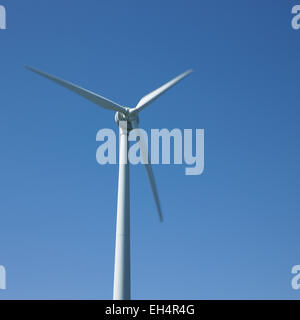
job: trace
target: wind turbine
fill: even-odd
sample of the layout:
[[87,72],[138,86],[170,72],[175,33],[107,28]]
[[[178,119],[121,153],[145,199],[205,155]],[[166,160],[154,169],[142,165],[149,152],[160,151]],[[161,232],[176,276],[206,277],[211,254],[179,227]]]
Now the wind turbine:
[[[26,66],[27,69],[52,81],[78,94],[99,106],[116,112],[115,119],[119,127],[120,138],[119,151],[119,170],[118,191],[117,216],[115,254],[114,279],[114,283],[113,300],[129,300],[131,296],[130,273],[130,199],[129,194],[130,190],[129,175],[128,150],[128,132],[133,129],[138,129],[139,117],[139,113],[165,92],[192,72],[192,70],[188,70],[142,98],[134,109],[122,106],[110,100],[90,91],[46,73],[32,67]],[[142,147],[143,142],[140,137],[140,148],[147,174],[149,179],[160,220],[163,221],[161,206],[151,164],[148,156]]]

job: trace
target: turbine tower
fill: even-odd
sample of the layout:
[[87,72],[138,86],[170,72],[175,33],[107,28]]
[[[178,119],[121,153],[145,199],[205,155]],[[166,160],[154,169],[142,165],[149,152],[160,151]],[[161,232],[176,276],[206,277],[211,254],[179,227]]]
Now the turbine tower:
[[[128,151],[128,132],[133,129],[138,129],[139,118],[138,114],[165,92],[193,71],[188,70],[142,98],[135,108],[128,108],[120,105],[95,93],[31,67],[27,66],[27,69],[50,80],[62,86],[87,99],[99,106],[116,112],[115,119],[119,127],[120,138],[119,151],[119,170],[118,191],[117,214],[116,233],[115,256],[113,300],[129,300],[131,296],[130,265],[130,190],[129,174]],[[160,220],[163,221],[161,206],[151,164],[148,155],[144,151],[142,138],[140,136],[140,150],[146,170],[149,179]]]

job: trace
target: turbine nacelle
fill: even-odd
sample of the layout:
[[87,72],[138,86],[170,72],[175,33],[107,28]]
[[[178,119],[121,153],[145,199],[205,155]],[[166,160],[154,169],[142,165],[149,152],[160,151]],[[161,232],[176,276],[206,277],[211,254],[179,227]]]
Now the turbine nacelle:
[[[131,130],[138,125],[139,121],[139,118],[137,113],[131,113],[129,108],[125,108],[127,112],[116,112],[115,116],[115,120],[119,127],[123,129],[127,129],[129,131]],[[125,121],[126,123],[126,127],[122,124],[124,124]]]

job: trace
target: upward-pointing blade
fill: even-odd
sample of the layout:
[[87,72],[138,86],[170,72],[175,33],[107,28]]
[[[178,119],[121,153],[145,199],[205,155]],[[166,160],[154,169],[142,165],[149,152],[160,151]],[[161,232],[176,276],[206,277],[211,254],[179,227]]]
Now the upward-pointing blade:
[[[163,222],[163,218],[160,201],[156,184],[152,168],[149,157],[147,148],[145,147],[145,143],[141,134],[140,133],[140,138],[139,142],[140,146],[140,151],[146,170],[150,183],[154,198],[158,212],[159,216],[161,222]],[[138,129],[138,125],[137,125],[136,121],[131,121],[133,129]]]
[[111,110],[115,111],[119,111],[123,113],[127,111],[126,110],[125,108],[110,100],[90,91],[80,87],[71,83],[58,78],[31,67],[27,66],[26,67],[27,69],[48,79],[53,81],[58,84],[72,91],[85,98],[101,107]]
[[135,113],[136,113],[141,111],[163,94],[165,92],[168,90],[181,80],[194,71],[192,70],[188,70],[162,86],[150,93],[145,96],[141,99],[136,107],[130,112]]

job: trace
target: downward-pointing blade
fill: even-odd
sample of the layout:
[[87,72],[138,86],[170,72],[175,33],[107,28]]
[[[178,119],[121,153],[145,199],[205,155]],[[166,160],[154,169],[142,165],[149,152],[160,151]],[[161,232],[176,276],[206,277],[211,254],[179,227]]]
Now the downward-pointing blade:
[[[150,183],[154,198],[159,216],[161,222],[163,222],[163,216],[159,197],[155,179],[149,157],[147,148],[146,148],[144,139],[142,134],[139,134],[140,138],[139,140],[140,148],[140,152],[143,159],[143,160]],[[132,121],[132,125],[133,129],[135,129],[139,130],[138,126],[136,122],[137,121]]]
[[145,164],[146,171],[149,179],[150,181],[151,186],[154,198],[158,212],[159,216],[161,222],[163,222],[163,217],[161,208],[160,201],[156,184],[154,176],[152,169],[152,166],[149,162],[149,164]]
[[66,88],[96,104],[104,108],[115,111],[126,112],[125,108],[110,100],[90,91],[80,87],[71,83],[58,78],[36,69],[28,66],[26,66],[27,69],[52,81]]

